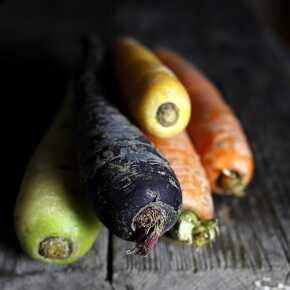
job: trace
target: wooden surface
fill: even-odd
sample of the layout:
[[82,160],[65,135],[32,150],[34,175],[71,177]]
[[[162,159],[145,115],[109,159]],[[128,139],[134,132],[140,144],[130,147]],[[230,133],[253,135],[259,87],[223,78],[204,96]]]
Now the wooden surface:
[[[233,289],[263,289],[260,285],[271,285],[273,290],[280,283],[290,286],[290,180],[289,176],[290,168],[290,96],[289,59],[286,52],[268,35],[259,28],[249,4],[246,0],[229,1],[225,0],[181,1],[132,1],[117,4],[107,1],[100,9],[92,4],[79,6],[82,1],[63,1],[63,6],[43,4],[37,1],[14,1],[4,2],[0,8],[1,30],[4,36],[1,41],[0,71],[3,83],[0,93],[4,92],[3,86],[9,89],[4,106],[17,116],[11,120],[10,129],[14,133],[6,133],[5,140],[11,140],[6,147],[14,152],[13,168],[9,157],[5,166],[19,178],[13,184],[3,181],[13,188],[7,203],[0,206],[0,216],[5,225],[0,234],[0,290],[49,289],[185,289],[212,290]],[[12,210],[21,174],[30,154],[48,123],[51,115],[63,92],[64,74],[65,67],[73,65],[78,50],[74,42],[83,31],[92,31],[109,37],[119,33],[130,34],[153,46],[165,45],[177,50],[199,65],[220,88],[240,119],[245,128],[254,152],[256,167],[254,180],[248,191],[248,197],[243,199],[215,197],[217,215],[220,221],[221,234],[214,245],[197,252],[188,246],[173,243],[168,240],[162,240],[152,254],[144,258],[124,255],[133,245],[109,235],[105,229],[88,255],[73,265],[64,267],[44,265],[30,260],[20,250],[12,229]],[[20,101],[20,106],[13,106],[16,98]],[[35,108],[43,108],[47,98],[48,104],[44,110]],[[28,119],[27,110],[33,116]],[[27,132],[32,136],[30,143]]]

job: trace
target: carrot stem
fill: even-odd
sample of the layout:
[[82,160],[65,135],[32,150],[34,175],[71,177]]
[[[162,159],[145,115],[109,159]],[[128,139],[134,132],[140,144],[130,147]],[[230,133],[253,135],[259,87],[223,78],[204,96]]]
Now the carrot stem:
[[169,127],[173,125],[178,121],[179,115],[179,110],[175,104],[170,102],[169,102],[162,104],[157,111],[156,118],[160,124],[164,127]]
[[51,237],[44,239],[39,245],[39,254],[44,257],[46,258],[53,259],[66,259],[71,255],[72,251],[71,244],[67,239],[58,237]]
[[241,175],[235,171],[228,169],[223,169],[221,173],[217,180],[217,183],[222,192],[226,193],[233,194],[238,197],[242,197],[245,196],[245,186],[246,188],[245,178]]
[[218,224],[216,219],[206,220],[202,221],[198,218],[196,214],[191,211],[187,210],[182,210],[178,221],[174,227],[170,232],[172,236],[180,241],[190,244],[193,244],[195,248],[199,248],[207,244],[211,244],[215,239],[218,233]]

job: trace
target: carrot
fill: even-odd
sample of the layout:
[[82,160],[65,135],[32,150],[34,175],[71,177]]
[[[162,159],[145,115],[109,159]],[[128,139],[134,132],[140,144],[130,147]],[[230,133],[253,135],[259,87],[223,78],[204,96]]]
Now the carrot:
[[196,68],[178,55],[166,49],[158,49],[157,54],[161,60],[173,70],[187,89],[191,99],[192,107],[192,114],[188,129],[190,135],[200,156],[209,178],[212,190],[217,193],[224,194],[233,194],[237,196],[242,196],[246,187],[252,178],[254,165],[252,154],[245,135],[239,122],[230,107],[226,104],[217,88]]
[[51,126],[47,131],[31,158],[24,175],[15,207],[15,228],[17,236],[22,248],[30,257],[43,262],[57,264],[66,264],[74,262],[86,254],[93,244],[101,228],[101,223],[95,214],[93,206],[85,194],[80,182],[80,178],[73,143],[73,106],[70,92],[63,102]]
[[147,255],[153,248],[163,234],[171,229],[177,221],[181,205],[181,190],[177,178],[168,163],[138,128],[133,125],[108,99],[112,97],[107,86],[110,82],[106,72],[107,64],[103,44],[95,38],[90,38],[84,45],[84,57],[81,70],[76,83],[76,96],[78,103],[76,115],[77,123],[76,135],[81,177],[89,194],[92,198],[96,212],[102,222],[109,228],[111,232],[124,239],[136,242],[136,248],[128,252],[140,255]]
[[179,180],[182,191],[182,212],[177,223],[171,232],[178,240],[185,241],[198,247],[210,242],[214,239],[217,232],[217,222],[213,219],[214,215],[214,208],[209,183],[199,157],[194,148],[186,131],[184,131],[173,137],[164,139],[149,136],[152,142],[169,162]]
[[166,67],[151,51],[133,39],[129,38],[120,38],[113,47],[113,64],[116,78],[119,83],[122,96],[129,112],[134,120],[142,130],[152,135],[159,137],[170,137],[182,131],[188,124],[190,117],[190,99],[184,87],[176,77],[173,72]]

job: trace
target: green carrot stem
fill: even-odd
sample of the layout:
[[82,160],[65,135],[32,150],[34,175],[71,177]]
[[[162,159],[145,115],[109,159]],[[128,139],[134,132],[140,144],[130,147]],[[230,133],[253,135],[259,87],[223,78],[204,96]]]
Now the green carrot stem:
[[221,191],[226,193],[233,194],[238,197],[243,197],[245,194],[246,183],[245,182],[245,178],[241,175],[235,171],[228,169],[224,169],[221,173],[217,181]]
[[182,210],[180,215],[178,221],[170,232],[171,236],[176,239],[185,243],[192,244],[195,248],[199,248],[207,244],[211,244],[215,239],[218,233],[218,224],[216,219],[208,220],[203,221],[198,218],[196,214],[189,210]]

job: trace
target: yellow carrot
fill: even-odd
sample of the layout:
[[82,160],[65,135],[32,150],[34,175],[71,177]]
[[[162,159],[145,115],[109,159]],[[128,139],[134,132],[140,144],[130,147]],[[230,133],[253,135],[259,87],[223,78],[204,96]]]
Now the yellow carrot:
[[173,72],[169,69],[148,49],[135,40],[128,38],[119,38],[113,47],[113,65],[117,80],[119,83],[122,96],[129,112],[136,123],[147,133],[159,137],[168,137],[173,136],[182,131],[187,125],[190,119],[191,107],[189,97],[185,89]]

